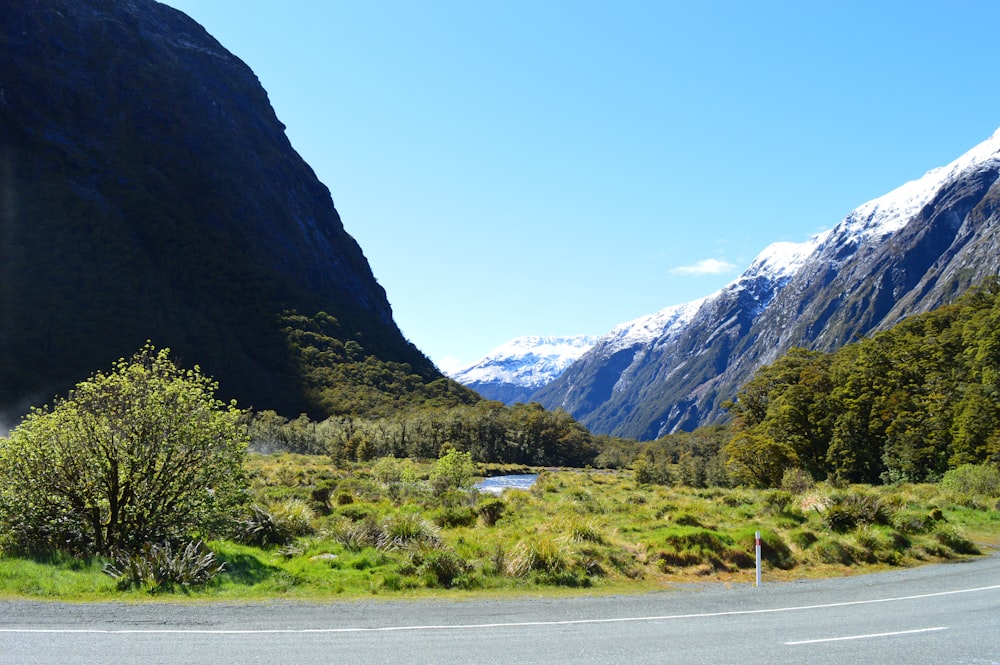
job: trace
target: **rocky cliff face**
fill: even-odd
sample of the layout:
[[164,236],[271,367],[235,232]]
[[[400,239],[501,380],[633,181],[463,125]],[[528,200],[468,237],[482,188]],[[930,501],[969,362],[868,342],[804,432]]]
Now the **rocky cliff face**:
[[549,408],[562,407],[595,432],[646,439],[723,420],[727,416],[720,404],[733,396],[761,365],[771,362],[794,345],[829,351],[860,337],[891,326],[904,318],[945,304],[972,285],[1000,271],[1000,256],[997,251],[1000,229],[1000,132],[954,162],[856,209],[833,229],[797,246],[772,245],[736,282],[698,303],[681,324],[659,330],[645,339],[623,346],[614,332],[598,341],[595,347],[554,381],[531,397]]
[[289,360],[278,318],[287,308],[310,314],[325,310],[364,340],[365,349],[385,359],[412,363],[418,373],[436,374],[430,362],[399,335],[384,290],[378,285],[359,246],[345,231],[327,189],[294,150],[253,72],[184,14],[150,0],[6,0],[0,4],[0,340],[0,407],[47,399],[119,357],[131,354],[147,339],[172,348],[184,363],[198,363],[221,382],[221,392],[248,405],[296,414],[309,409]]

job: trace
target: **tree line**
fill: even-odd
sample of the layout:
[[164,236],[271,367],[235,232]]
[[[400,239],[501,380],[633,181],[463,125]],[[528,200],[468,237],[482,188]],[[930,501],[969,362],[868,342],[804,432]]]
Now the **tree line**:
[[905,320],[893,328],[826,354],[796,347],[774,363],[760,369],[727,406],[734,417],[734,434],[723,450],[729,475],[737,482],[773,487],[788,468],[798,467],[817,479],[831,478],[860,483],[918,482],[939,480],[945,472],[965,464],[1000,463],[1000,283],[994,278],[947,306]]
[[563,410],[548,411],[536,403],[506,406],[498,402],[483,400],[471,405],[457,405],[446,408],[409,409],[378,418],[368,418],[352,415],[333,416],[317,423],[304,416],[289,420],[269,410],[249,416],[250,450],[264,452],[283,451],[306,454],[326,454],[338,462],[366,461],[383,457],[434,459],[449,449],[467,452],[478,462],[540,466],[568,466],[581,467],[593,464],[599,450],[599,440]]

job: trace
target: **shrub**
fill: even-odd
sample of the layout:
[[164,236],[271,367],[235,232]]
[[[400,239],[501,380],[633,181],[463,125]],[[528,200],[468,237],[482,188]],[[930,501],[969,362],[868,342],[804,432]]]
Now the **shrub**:
[[485,500],[477,506],[476,510],[485,525],[490,527],[495,525],[502,517],[505,511],[506,506],[502,500],[495,498]]
[[181,370],[172,363],[166,349],[157,352],[149,343],[129,360],[118,360],[109,374],[99,373],[78,384],[65,399],[57,399],[52,408],[33,409],[7,439],[0,439],[0,482],[4,496],[0,504],[0,521],[20,549],[36,552],[68,549],[78,553],[109,553],[121,550],[137,550],[147,542],[178,541],[195,532],[220,535],[232,522],[231,517],[246,499],[246,481],[243,466],[248,437],[239,410],[214,398],[217,385],[198,370]]
[[464,560],[451,550],[438,549],[429,552],[423,557],[422,562],[418,568],[418,573],[433,584],[447,588],[452,587],[458,578],[470,571],[470,567]]
[[390,516],[384,519],[379,525],[381,532],[376,542],[376,547],[381,550],[388,550],[401,549],[411,545],[416,545],[437,547],[441,545],[441,540],[438,528],[433,524],[419,515],[403,513]]
[[146,544],[136,552],[121,550],[113,554],[112,559],[103,569],[106,573],[116,579],[119,589],[123,590],[134,586],[145,589],[151,593],[173,589],[177,584],[186,587],[205,584],[222,571],[225,565],[216,562],[214,553],[205,549],[200,541],[191,541],[176,553],[169,544]]
[[801,549],[805,549],[817,542],[818,538],[816,534],[808,530],[799,530],[791,533],[789,537],[792,543]]
[[902,533],[914,534],[923,533],[931,529],[935,521],[933,517],[929,514],[910,510],[900,510],[895,513],[891,521],[893,528]]
[[980,549],[957,528],[946,524],[942,524],[935,529],[934,536],[941,544],[960,554],[970,554],[972,555],[981,554]]
[[551,574],[558,574],[567,570],[570,566],[569,558],[565,554],[561,543],[550,537],[542,535],[536,537],[519,541],[504,558],[504,569],[507,574],[513,577],[526,577],[533,572],[539,572]]
[[438,526],[444,528],[467,527],[472,525],[476,522],[477,514],[473,508],[466,506],[447,506],[432,512],[431,517],[432,521]]
[[452,489],[465,489],[471,487],[475,469],[471,454],[467,452],[462,452],[452,449],[437,460],[430,474],[430,481],[432,489],[439,494]]
[[342,505],[338,508],[337,513],[355,522],[358,522],[374,516],[377,511],[374,505],[366,503],[350,503]]
[[243,543],[263,547],[274,545],[285,545],[298,537],[315,532],[311,523],[316,514],[304,501],[297,499],[290,499],[283,502],[269,505],[266,509],[257,505],[252,506],[249,516],[238,521],[237,538]]
[[986,463],[978,465],[966,464],[946,472],[942,478],[941,485],[948,490],[965,496],[982,496],[989,497],[1000,496],[1000,469],[991,464]]
[[820,562],[830,564],[849,565],[855,562],[852,551],[839,541],[834,538],[824,538],[815,543],[811,550],[813,554]]
[[697,516],[687,512],[682,512],[675,516],[672,521],[679,526],[702,527],[703,525],[701,521]]
[[338,525],[332,529],[329,535],[331,539],[342,544],[347,549],[353,551],[360,551],[368,547],[374,548],[381,540],[384,533],[374,518],[370,516],[356,522],[350,522],[345,525]]
[[815,481],[809,473],[798,467],[794,467],[785,470],[782,476],[781,483],[781,489],[794,494],[801,494],[815,489]]
[[880,524],[885,525],[891,523],[893,514],[889,506],[877,496],[863,493],[845,493],[833,497],[831,503],[824,512],[824,521],[831,530],[841,533],[849,532],[860,525],[871,524]]
[[785,542],[776,534],[769,531],[764,531],[761,533],[762,547],[762,559],[777,568],[784,569],[791,569],[795,564],[794,556]]
[[779,514],[785,512],[793,500],[793,496],[789,491],[783,490],[772,490],[764,493],[764,498],[763,502],[765,512],[772,514]]
[[572,520],[568,526],[569,537],[574,542],[587,542],[597,544],[605,544],[606,540],[603,533],[597,524],[592,521],[588,521]]

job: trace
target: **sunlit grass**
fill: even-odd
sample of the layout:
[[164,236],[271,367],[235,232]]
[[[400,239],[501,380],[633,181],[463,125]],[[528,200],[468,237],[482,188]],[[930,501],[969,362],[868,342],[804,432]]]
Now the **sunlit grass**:
[[[405,478],[367,464],[338,469],[323,457],[281,455],[252,457],[250,465],[255,501],[299,525],[290,541],[258,547],[223,540],[207,543],[226,568],[206,586],[162,594],[157,598],[218,599],[409,597],[432,595],[604,592],[648,589],[688,580],[754,583],[754,533],[762,532],[764,575],[775,580],[863,572],[970,556],[1000,541],[1000,520],[995,497],[964,496],[953,489],[931,484],[882,487],[834,487],[823,482],[802,491],[672,487],[637,484],[631,474],[584,470],[544,471],[532,490],[507,490],[499,499],[466,491],[432,492],[427,483],[429,464],[406,463]],[[81,600],[143,597],[139,591],[119,592],[97,561],[0,559],[0,595]]]

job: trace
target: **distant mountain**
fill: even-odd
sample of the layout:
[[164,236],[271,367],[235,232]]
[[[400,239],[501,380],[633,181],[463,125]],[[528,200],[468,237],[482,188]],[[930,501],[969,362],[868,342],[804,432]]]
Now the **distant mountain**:
[[904,318],[946,304],[973,285],[1000,271],[1000,131],[955,161],[854,210],[834,228],[801,244],[779,243],[768,247],[735,282],[702,300],[670,308],[654,316],[617,327],[553,381],[529,397],[549,408],[561,407],[595,432],[646,440],[726,419],[721,402],[734,398],[739,387],[753,376],[754,371],[794,346],[829,351],[875,331],[886,329]]
[[524,402],[540,387],[555,379],[595,343],[596,338],[589,336],[561,337],[526,336],[515,339],[494,349],[483,358],[475,363],[450,374],[451,378],[476,391],[485,398],[503,402],[509,405],[519,402]]
[[220,395],[257,408],[270,408],[291,416],[322,411],[304,389],[300,361],[289,351],[286,309],[308,317],[324,311],[346,333],[349,353],[401,364],[401,371],[432,381],[443,378],[424,355],[404,339],[393,320],[390,304],[356,241],[345,231],[327,188],[293,149],[255,74],[187,15],[150,0],[3,0],[0,11],[0,407],[22,412],[26,405],[48,401],[88,375],[139,349],[146,339],[171,348],[181,364],[196,364],[220,382]]

